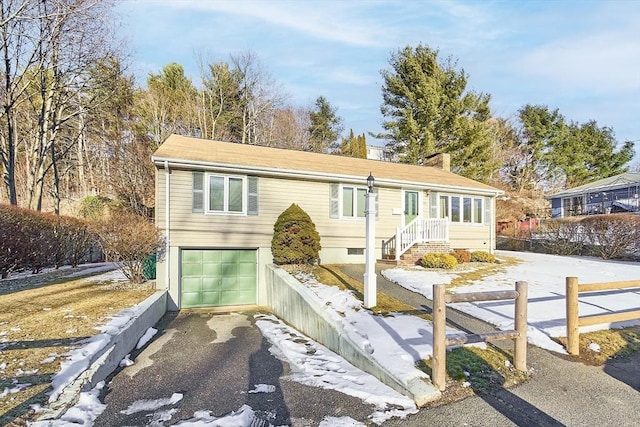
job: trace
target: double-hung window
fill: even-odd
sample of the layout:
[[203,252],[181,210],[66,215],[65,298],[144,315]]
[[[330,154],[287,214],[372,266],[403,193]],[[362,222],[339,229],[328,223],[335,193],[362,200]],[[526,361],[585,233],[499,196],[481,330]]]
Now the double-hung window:
[[483,215],[483,198],[479,197],[446,195],[440,195],[440,218],[448,218],[453,223],[482,224],[484,220]]
[[258,178],[254,176],[239,176],[208,173],[201,171],[192,171],[192,212],[197,213],[232,215],[258,215]]
[[363,188],[347,186],[342,186],[342,217],[349,218],[365,218],[365,209],[367,189]]
[[246,212],[245,207],[245,178],[220,175],[207,175],[208,189],[207,202],[207,212],[212,213],[237,214],[243,214]]

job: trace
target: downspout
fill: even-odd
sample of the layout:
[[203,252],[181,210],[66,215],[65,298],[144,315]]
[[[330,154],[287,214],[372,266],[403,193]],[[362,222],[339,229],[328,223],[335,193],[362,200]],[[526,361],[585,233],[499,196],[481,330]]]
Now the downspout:
[[169,165],[167,160],[164,161],[165,177],[165,247],[166,262],[165,275],[165,289],[169,289],[170,273],[170,261],[171,263],[170,254],[170,174]]

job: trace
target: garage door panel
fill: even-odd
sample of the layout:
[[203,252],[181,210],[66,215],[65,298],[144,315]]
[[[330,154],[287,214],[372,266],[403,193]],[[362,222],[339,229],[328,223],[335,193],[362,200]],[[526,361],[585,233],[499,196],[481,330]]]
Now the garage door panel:
[[219,305],[220,303],[220,292],[216,291],[214,292],[203,292],[202,295],[202,300],[201,305],[208,306],[212,306]]
[[202,279],[199,277],[183,277],[182,284],[182,288],[183,292],[197,292],[201,291],[202,287]]
[[247,263],[254,264],[254,266],[256,261],[255,252],[253,251],[238,251],[237,257],[237,261],[240,263]]
[[236,263],[225,262],[221,264],[221,273],[222,275],[227,277],[232,276],[237,276],[238,266]]
[[238,291],[224,291],[220,293],[220,305],[236,305],[253,303],[254,302],[242,301],[239,297]]
[[251,276],[238,276],[236,279],[237,290],[248,290],[255,289],[255,277]]
[[181,306],[185,308],[194,307],[255,304],[257,292],[257,259],[255,250],[228,250],[188,249],[182,251],[182,270],[181,274],[182,296]]
[[219,261],[223,263],[234,263],[238,262],[238,256],[245,251],[231,250],[226,250],[224,251],[220,251],[220,256]]
[[239,291],[237,295],[238,300],[241,301],[237,304],[253,304],[255,301],[255,291]]
[[202,251],[200,250],[183,250],[182,253],[182,262],[185,263],[201,263],[202,261]]
[[195,292],[190,292],[184,293],[183,291],[182,298],[182,305],[185,307],[196,307],[200,305],[201,297],[202,293],[201,292],[193,293]]
[[221,251],[209,250],[203,250],[202,259],[203,262],[218,263],[221,261]]
[[198,263],[183,263],[182,269],[182,273],[183,277],[186,276],[201,276],[203,273],[202,268],[202,264]]
[[221,283],[222,277],[218,276],[206,277],[208,276],[203,276],[201,280],[202,284],[201,291],[215,290],[219,290]]
[[231,278],[232,277],[225,277],[221,279],[221,284],[220,289],[224,292],[233,292],[237,291],[237,281],[235,277]]
[[222,275],[223,271],[222,266],[218,263],[204,263],[202,266],[202,274],[206,276],[213,276],[218,277]]
[[255,263],[241,263],[237,265],[237,274],[240,276],[251,277],[255,278],[256,276],[256,267]]

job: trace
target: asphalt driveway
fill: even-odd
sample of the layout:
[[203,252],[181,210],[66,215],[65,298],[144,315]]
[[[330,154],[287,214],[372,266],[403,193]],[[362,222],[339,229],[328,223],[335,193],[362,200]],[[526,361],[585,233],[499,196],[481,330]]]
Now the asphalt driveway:
[[[252,408],[256,415],[255,426],[270,425],[316,426],[327,416],[337,417],[348,416],[362,422],[376,409],[357,398],[335,391],[303,385],[285,378],[289,373],[289,368],[269,352],[270,344],[255,325],[252,314],[214,314],[204,311],[186,311],[179,313],[168,313],[156,326],[158,332],[152,341],[140,352],[131,356],[135,363],[114,373],[101,395],[101,400],[108,406],[96,421],[95,426],[125,426],[168,425],[193,418],[196,411],[210,411],[211,416],[220,417],[239,410],[245,405]],[[275,391],[268,393],[250,393],[260,384],[275,386]]]

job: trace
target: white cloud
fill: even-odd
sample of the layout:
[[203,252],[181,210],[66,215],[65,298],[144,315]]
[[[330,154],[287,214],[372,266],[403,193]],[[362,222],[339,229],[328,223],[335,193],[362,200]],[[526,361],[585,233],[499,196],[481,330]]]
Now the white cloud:
[[364,16],[362,8],[367,3],[353,4],[345,2],[309,2],[287,1],[172,1],[173,8],[188,8],[246,16],[272,24],[297,30],[311,36],[326,40],[331,40],[357,46],[378,47],[385,44],[382,29]]
[[640,44],[637,38],[629,37],[633,34],[621,32],[612,32],[597,34],[576,36],[552,42],[541,46],[526,54],[515,67],[524,73],[542,78],[550,82],[562,86],[565,90],[584,89],[596,93],[602,93],[612,91],[620,92],[640,89]]

